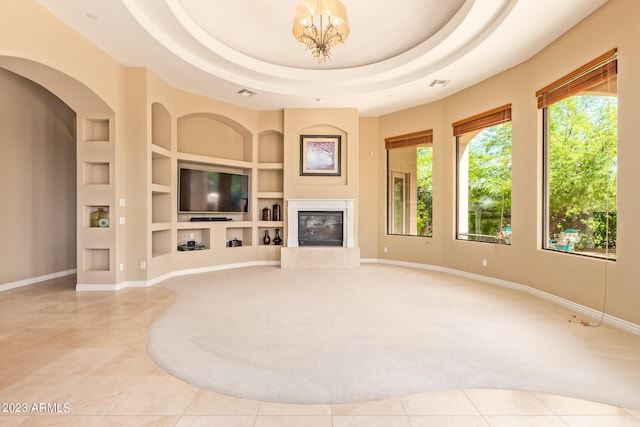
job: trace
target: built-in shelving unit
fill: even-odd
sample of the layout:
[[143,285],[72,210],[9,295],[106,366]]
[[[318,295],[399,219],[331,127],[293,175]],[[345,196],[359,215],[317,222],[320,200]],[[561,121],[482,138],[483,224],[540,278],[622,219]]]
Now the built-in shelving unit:
[[172,213],[171,211],[173,207],[172,203],[172,198],[171,193],[163,192],[159,192],[155,190],[152,190],[152,224],[165,223],[170,224],[172,219]]
[[[280,230],[280,237],[284,239],[283,235],[285,211],[283,190],[284,182],[283,178],[284,164],[284,143],[283,136],[280,132],[272,131],[265,131],[258,136],[257,153],[258,160],[256,169],[257,179],[257,224],[255,235],[259,246],[265,250],[277,251],[280,246],[274,244],[274,239],[276,235],[276,229]],[[262,211],[265,207],[271,210],[271,221],[262,221]],[[274,217],[273,208],[276,204],[280,206],[280,220]],[[270,241],[269,245],[264,245],[263,241],[265,232],[269,233]],[[269,249],[272,247],[277,249]]]
[[[79,116],[77,122],[77,133],[80,137],[77,144],[77,184],[77,267],[77,283],[87,287],[116,283],[116,276],[114,256],[116,245],[116,228],[110,220],[114,213],[115,202],[114,167],[115,161],[114,120],[109,114]],[[98,211],[103,211],[99,219],[91,220],[92,216],[96,216]]]
[[187,224],[193,227],[186,227],[181,225],[177,230],[177,240],[178,244],[182,244],[188,242],[186,241],[192,240],[199,244],[204,245],[206,251],[207,250],[211,249],[211,228],[203,228],[196,223],[194,224]]
[[172,253],[175,242],[172,237],[174,208],[173,198],[172,175],[173,164],[172,157],[172,138],[171,117],[167,109],[160,103],[156,102],[151,105],[151,147],[150,151],[151,163],[151,180],[150,184],[151,194],[151,242],[150,246],[151,258],[156,258]]
[[172,162],[170,153],[165,152],[165,150],[155,145],[152,152],[152,179],[151,183],[156,186],[161,187],[169,193],[171,190],[171,174]]
[[[149,190],[148,225],[150,240],[148,246],[149,278],[156,277],[173,269],[180,270],[256,260],[279,260],[279,247],[272,243],[278,228],[283,239],[284,223],[283,165],[284,159],[284,140],[281,131],[269,130],[256,135],[238,123],[220,115],[205,113],[196,113],[173,119],[165,106],[155,102],[151,106],[151,140],[148,151],[150,169],[148,185]],[[178,185],[177,181],[178,167],[184,166],[250,175],[249,211],[245,213],[211,214],[178,214]],[[281,217],[279,221],[262,221],[261,213],[264,207],[272,209],[275,204],[280,205]],[[193,216],[217,216],[232,219],[228,221],[214,221],[194,222],[190,221]],[[177,246],[192,240],[205,249],[181,251]],[[102,182],[102,171],[94,165],[94,182]],[[271,242],[267,247],[263,243],[263,237],[266,230],[270,234]],[[241,246],[233,246],[228,243],[235,239],[242,241]]]
[[82,141],[85,142],[100,142],[107,143],[111,142],[110,137],[112,133],[110,119],[105,117],[85,117],[82,123],[82,129],[80,134],[83,136]]
[[[252,231],[252,227],[250,222],[241,222],[228,225],[225,228],[225,236],[226,246],[229,247],[228,242],[237,239],[242,241],[242,247],[248,247],[253,246]],[[230,247],[231,250],[236,248]]]
[[84,185],[110,185],[110,178],[109,174],[110,168],[110,164],[107,162],[84,162],[83,181]]
[[[271,223],[259,222],[257,229],[257,236],[259,240],[259,245],[264,246],[264,238],[265,232],[268,232],[270,243],[268,243],[268,246],[282,246],[283,242],[283,235],[281,222],[275,222]],[[275,238],[278,233],[282,241],[280,245],[276,245],[274,241]]]
[[85,248],[83,251],[83,257],[84,259],[82,272],[110,272],[110,249],[106,248]]
[[152,257],[157,257],[171,253],[171,229],[163,229],[161,230],[156,230],[152,231]]

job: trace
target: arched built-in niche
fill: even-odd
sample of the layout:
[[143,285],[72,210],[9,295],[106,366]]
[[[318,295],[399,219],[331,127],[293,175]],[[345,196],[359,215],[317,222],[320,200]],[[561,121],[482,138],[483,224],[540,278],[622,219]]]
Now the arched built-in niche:
[[150,261],[149,271],[154,271],[154,259],[171,253],[174,246],[172,239],[172,219],[175,208],[172,193],[172,184],[174,180],[172,150],[172,121],[170,113],[164,105],[155,101],[151,106],[151,204],[150,202],[152,228],[147,248]]
[[158,102],[154,102],[151,107],[152,109],[152,143],[167,150],[171,150],[171,117],[166,107],[162,104]]
[[178,118],[178,152],[231,160],[252,162],[252,135],[246,128],[233,120],[221,115],[210,113],[195,113]]

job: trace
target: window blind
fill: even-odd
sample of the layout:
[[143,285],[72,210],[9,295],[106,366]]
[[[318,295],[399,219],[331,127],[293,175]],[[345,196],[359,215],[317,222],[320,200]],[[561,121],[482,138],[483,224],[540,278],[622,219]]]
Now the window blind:
[[536,92],[539,109],[545,108],[552,104],[568,97],[572,96],[610,80],[617,76],[617,49],[613,49]]
[[459,136],[466,133],[504,123],[511,121],[511,103],[471,117],[452,123],[454,136]]
[[387,150],[408,147],[425,145],[433,143],[433,129],[408,134],[385,138],[385,149]]

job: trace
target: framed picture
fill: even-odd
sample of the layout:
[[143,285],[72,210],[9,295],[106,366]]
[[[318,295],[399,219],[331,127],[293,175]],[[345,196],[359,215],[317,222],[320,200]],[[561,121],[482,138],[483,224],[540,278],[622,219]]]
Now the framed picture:
[[300,176],[341,176],[341,136],[337,135],[322,136],[316,135],[301,135],[300,140],[301,165]]

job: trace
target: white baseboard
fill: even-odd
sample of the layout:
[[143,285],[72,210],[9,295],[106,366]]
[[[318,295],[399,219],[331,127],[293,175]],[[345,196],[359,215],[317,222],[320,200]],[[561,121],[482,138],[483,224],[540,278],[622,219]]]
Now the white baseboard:
[[443,272],[454,275],[471,279],[512,289],[527,293],[557,304],[587,316],[598,319],[603,318],[603,323],[636,335],[640,335],[640,325],[616,317],[605,313],[604,315],[599,311],[526,285],[495,278],[444,267],[415,263],[383,259],[367,259],[366,263],[376,263],[401,266],[426,270]]
[[30,285],[53,279],[67,276],[72,275],[77,273],[77,269],[70,269],[62,271],[48,274],[40,276],[7,283],[0,284],[0,292],[16,288]]
[[280,266],[280,261],[252,261],[250,262],[244,262],[240,263],[210,266],[192,269],[178,270],[170,272],[146,281],[132,281],[122,282],[118,284],[78,284],[75,291],[115,291],[129,287],[131,288],[150,287],[173,277],[210,272],[257,266]]

